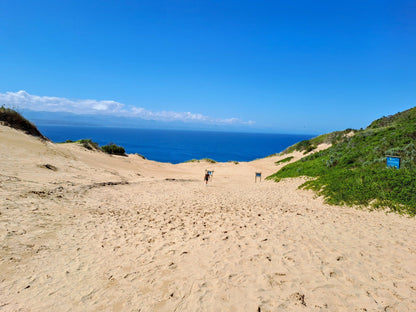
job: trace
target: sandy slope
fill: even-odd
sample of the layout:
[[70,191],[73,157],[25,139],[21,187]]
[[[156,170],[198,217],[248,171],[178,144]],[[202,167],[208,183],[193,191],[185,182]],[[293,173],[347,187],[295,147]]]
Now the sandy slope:
[[[217,164],[193,163],[174,165],[144,160],[137,156],[121,157],[88,151],[74,144],[60,144],[45,143],[9,128],[0,126],[0,311],[416,311],[416,243],[415,219],[382,212],[370,212],[326,205],[309,191],[296,190],[302,179],[288,180],[278,183],[264,181],[254,184],[254,172],[261,171],[264,177],[278,170],[274,162],[283,157],[273,157],[246,163],[221,163]],[[214,180],[205,186],[202,180],[205,169],[214,170]],[[294,153],[295,160],[302,156]]]

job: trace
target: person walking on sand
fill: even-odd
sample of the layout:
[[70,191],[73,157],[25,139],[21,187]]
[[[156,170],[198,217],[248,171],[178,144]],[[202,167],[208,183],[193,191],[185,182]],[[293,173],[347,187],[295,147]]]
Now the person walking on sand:
[[210,177],[209,171],[208,173],[207,171],[204,177],[204,179],[206,183],[207,184]]

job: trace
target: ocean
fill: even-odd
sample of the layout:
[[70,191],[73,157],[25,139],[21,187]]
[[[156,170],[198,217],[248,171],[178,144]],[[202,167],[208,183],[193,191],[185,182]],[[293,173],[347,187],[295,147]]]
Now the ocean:
[[297,142],[315,137],[313,135],[245,133],[225,132],[193,131],[172,130],[138,129],[99,127],[65,126],[47,125],[37,125],[38,129],[47,137],[54,142],[64,142],[68,140],[90,139],[102,146],[112,142],[125,148],[127,154],[138,153],[151,160],[162,162],[179,163],[194,159],[209,158],[219,162],[236,161],[249,161],[280,152]]

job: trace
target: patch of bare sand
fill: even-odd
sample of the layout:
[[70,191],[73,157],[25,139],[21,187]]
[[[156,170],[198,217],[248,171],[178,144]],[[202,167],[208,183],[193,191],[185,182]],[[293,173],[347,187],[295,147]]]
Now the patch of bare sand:
[[[86,150],[74,144],[53,144],[43,142],[6,127],[0,127],[0,240],[0,311],[416,311],[416,236],[414,218],[326,205],[310,192],[297,189],[303,179],[285,180],[279,183],[264,181],[254,183],[254,173],[261,170],[263,178],[280,168],[274,162],[288,156],[277,156],[246,163],[190,163],[174,165],[144,160],[137,156],[121,157]],[[214,170],[213,179],[207,186],[202,182],[205,169]],[[303,156],[299,152],[292,161]]]

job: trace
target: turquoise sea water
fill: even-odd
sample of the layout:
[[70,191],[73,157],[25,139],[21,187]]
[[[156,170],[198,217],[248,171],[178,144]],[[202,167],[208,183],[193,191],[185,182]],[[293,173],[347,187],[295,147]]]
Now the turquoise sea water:
[[283,151],[287,147],[297,142],[312,138],[314,135],[284,134],[270,134],[223,132],[193,131],[142,129],[111,128],[105,127],[82,127],[39,125],[38,129],[46,136],[54,142],[63,142],[67,140],[91,139],[101,146],[112,142],[124,147],[127,153],[138,153],[149,159],[162,162],[178,163],[193,159],[210,158],[220,162],[235,161],[249,161]]

